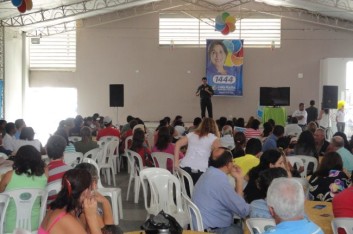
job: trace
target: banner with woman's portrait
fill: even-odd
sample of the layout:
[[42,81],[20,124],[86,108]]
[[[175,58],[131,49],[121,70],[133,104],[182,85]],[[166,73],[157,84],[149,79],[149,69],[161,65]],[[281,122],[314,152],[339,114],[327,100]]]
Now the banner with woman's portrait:
[[243,40],[207,40],[206,71],[206,75],[208,83],[213,88],[215,95],[224,96],[243,96]]

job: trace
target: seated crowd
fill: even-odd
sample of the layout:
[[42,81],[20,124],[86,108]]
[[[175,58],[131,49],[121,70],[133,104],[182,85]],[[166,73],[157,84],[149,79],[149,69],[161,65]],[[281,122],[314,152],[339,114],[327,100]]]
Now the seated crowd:
[[[64,162],[64,153],[77,152],[85,154],[91,150],[100,147],[98,142],[105,137],[116,137],[120,139],[120,145],[117,150],[123,153],[126,146],[140,155],[144,167],[157,167],[152,158],[153,152],[163,152],[174,156],[174,160],[167,161],[167,169],[173,173],[179,167],[190,175],[195,186],[192,194],[188,194],[200,210],[205,230],[216,233],[243,233],[241,222],[235,222],[234,217],[243,218],[259,218],[274,219],[277,225],[265,233],[323,233],[320,227],[310,221],[304,212],[304,199],[332,202],[335,217],[353,217],[353,200],[351,183],[353,168],[353,150],[344,133],[336,132],[330,141],[326,141],[326,132],[315,124],[308,124],[306,128],[298,124],[298,119],[292,118],[291,123],[285,126],[278,125],[272,120],[262,124],[264,131],[260,131],[261,122],[252,116],[245,125],[243,118],[228,120],[224,116],[215,121],[211,118],[195,118],[191,127],[185,127],[182,116],[178,115],[173,121],[168,117],[163,118],[153,133],[153,143],[147,139],[148,130],[141,119],[128,116],[127,123],[118,128],[114,126],[109,116],[103,117],[96,114],[91,117],[83,118],[79,116],[61,121],[56,131],[44,146],[34,138],[34,130],[26,125],[23,119],[13,122],[0,121],[2,146],[0,152],[5,153],[13,163],[13,169],[3,175],[0,184],[0,192],[5,192],[25,187],[44,189],[50,184],[61,183],[63,188],[56,194],[49,194],[46,214],[43,221],[39,223],[40,202],[36,200],[32,212],[32,230],[38,230],[38,233],[104,233],[105,228],[114,225],[112,209],[109,201],[97,191],[99,175],[95,167],[87,163],[81,163],[74,168]],[[289,158],[303,155],[317,159],[318,167],[309,166],[306,177],[309,184],[308,197],[305,197],[303,186],[293,178],[300,177],[304,169],[291,164]],[[5,232],[11,232],[15,229],[16,211],[14,201],[11,201],[6,212]],[[47,155],[49,159],[47,166],[42,160],[41,155]],[[72,137],[81,137],[73,142]]]

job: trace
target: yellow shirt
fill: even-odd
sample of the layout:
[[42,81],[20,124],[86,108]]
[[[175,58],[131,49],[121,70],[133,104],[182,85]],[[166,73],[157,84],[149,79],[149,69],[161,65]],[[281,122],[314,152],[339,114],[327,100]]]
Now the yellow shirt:
[[258,158],[253,155],[249,154],[247,154],[244,156],[233,159],[233,164],[239,166],[242,170],[244,177],[249,171],[249,170],[258,165],[260,161]]

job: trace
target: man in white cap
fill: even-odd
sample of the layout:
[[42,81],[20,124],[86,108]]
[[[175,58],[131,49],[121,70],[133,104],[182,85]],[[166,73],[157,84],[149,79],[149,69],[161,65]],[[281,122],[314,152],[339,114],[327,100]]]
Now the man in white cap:
[[106,136],[115,136],[120,138],[120,131],[112,126],[112,120],[109,116],[105,116],[107,117],[104,117],[103,123],[105,127],[106,128],[101,129],[98,133],[96,138],[97,140],[98,141],[101,137]]

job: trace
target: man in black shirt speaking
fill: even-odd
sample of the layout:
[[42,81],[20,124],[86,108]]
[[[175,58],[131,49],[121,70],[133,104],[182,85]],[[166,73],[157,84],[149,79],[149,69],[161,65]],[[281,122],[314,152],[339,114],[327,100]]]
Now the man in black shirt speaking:
[[205,111],[207,107],[208,116],[211,118],[213,117],[212,110],[212,105],[211,98],[214,93],[214,92],[211,86],[207,84],[207,79],[208,78],[204,77],[202,79],[202,85],[198,87],[196,94],[196,96],[200,96],[201,113],[201,117],[204,118],[205,116]]

